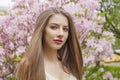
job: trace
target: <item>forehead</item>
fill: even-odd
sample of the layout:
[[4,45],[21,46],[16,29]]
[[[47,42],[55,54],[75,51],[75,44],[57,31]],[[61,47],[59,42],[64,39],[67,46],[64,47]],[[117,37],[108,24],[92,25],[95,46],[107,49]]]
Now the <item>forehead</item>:
[[54,23],[59,24],[67,25],[68,27],[68,21],[67,17],[61,14],[56,14],[52,16],[51,17],[48,22],[48,24]]

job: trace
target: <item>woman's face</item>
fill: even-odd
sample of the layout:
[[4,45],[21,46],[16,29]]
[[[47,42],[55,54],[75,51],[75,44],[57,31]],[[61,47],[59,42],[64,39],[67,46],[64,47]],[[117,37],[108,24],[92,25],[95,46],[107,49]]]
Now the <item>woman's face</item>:
[[44,36],[45,40],[44,38],[45,42],[45,48],[53,49],[57,50],[61,48],[64,44],[66,41],[68,37],[69,28],[68,24],[68,20],[67,19],[64,15],[60,14],[56,14],[52,16],[49,20],[47,25],[45,29],[45,38]]

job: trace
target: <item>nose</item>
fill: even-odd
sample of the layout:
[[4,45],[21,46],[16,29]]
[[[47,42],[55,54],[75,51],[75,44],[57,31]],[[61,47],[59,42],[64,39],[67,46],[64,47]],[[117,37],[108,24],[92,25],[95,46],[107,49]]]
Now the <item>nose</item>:
[[63,37],[64,33],[63,29],[59,29],[58,33],[58,37],[61,38]]

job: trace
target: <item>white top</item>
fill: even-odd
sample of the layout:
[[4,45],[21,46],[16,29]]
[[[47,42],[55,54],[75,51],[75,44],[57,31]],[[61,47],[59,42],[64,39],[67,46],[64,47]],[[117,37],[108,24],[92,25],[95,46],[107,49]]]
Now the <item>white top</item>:
[[[48,73],[46,71],[46,80],[59,80],[57,79]],[[72,75],[70,75],[70,79],[68,80],[78,80]]]

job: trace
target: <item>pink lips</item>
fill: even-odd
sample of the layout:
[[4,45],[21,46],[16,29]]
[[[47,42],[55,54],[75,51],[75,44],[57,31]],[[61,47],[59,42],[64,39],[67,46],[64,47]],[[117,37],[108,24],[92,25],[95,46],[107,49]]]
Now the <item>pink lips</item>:
[[64,41],[61,40],[54,40],[56,44],[60,44]]

